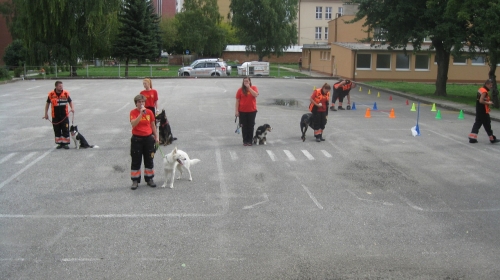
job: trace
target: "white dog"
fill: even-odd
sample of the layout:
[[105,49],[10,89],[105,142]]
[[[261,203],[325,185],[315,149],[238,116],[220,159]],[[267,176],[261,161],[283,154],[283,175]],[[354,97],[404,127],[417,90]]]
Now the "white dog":
[[190,166],[195,164],[199,162],[199,159],[190,159],[187,153],[181,150],[178,150],[176,146],[173,151],[165,156],[164,159],[165,181],[162,187],[166,187],[168,183],[169,188],[173,188],[173,184],[175,175],[175,169],[177,169],[180,173],[177,179],[181,178],[183,171],[187,171],[189,177],[189,181],[192,181],[192,178],[190,170]]

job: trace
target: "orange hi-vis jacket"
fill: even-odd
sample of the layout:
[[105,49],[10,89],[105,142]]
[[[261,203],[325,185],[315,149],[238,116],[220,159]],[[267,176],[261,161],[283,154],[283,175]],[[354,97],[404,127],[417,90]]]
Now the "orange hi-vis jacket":
[[[319,103],[320,102],[325,98],[327,102],[330,98],[330,94],[329,90],[324,96],[322,93],[322,88],[318,88],[320,89],[316,89],[313,93],[313,99],[315,103]],[[309,107],[309,111],[311,111],[312,113],[314,106],[315,108],[315,104],[311,102],[310,106]],[[323,106],[326,106],[326,104],[323,104]]]
[[56,117],[55,114],[55,109],[56,107],[61,108],[63,105],[65,109],[65,114],[67,117],[68,113],[68,107],[67,105],[70,99],[69,98],[69,94],[70,93],[65,90],[63,90],[59,96],[56,93],[54,89],[53,91],[49,92],[48,97],[50,101],[52,106],[51,105],[52,117]]
[[[486,102],[490,101],[490,98],[488,93],[488,89],[482,87],[478,89],[476,106],[479,110],[478,111],[479,114],[481,110],[482,111],[487,114],[489,114],[490,110],[490,108],[488,104],[482,104],[479,102],[480,98],[483,93],[486,95],[484,99]],[[483,105],[484,107],[484,112],[482,109]]]

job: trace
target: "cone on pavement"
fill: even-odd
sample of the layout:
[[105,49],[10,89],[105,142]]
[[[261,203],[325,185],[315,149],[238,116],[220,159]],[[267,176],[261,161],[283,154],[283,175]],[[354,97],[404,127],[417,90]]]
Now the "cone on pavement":
[[460,112],[458,118],[459,119],[464,119],[464,115],[463,110],[460,110]]
[[406,105],[409,105],[409,101],[407,99],[406,101]]
[[351,108],[351,110],[356,110],[356,105],[354,101],[353,104]]
[[377,97],[380,97],[380,92],[378,92]]
[[374,102],[373,109],[374,110],[378,110],[376,102]]
[[434,102],[431,110],[432,112],[436,111],[436,105]]
[[361,92],[362,91],[362,87],[360,86],[359,88],[359,92]]
[[392,95],[390,95],[389,100],[392,101]]
[[389,118],[395,118],[395,112],[393,108],[392,108],[389,115]]
[[316,86],[315,87],[314,85],[313,90],[316,90]]
[[370,108],[368,108],[366,109],[365,118],[371,118]]
[[440,110],[438,110],[435,118],[439,120],[441,119],[441,114]]
[[371,94],[371,90],[369,88],[368,93],[369,94]]
[[413,103],[412,106],[411,111],[416,111],[415,103]]

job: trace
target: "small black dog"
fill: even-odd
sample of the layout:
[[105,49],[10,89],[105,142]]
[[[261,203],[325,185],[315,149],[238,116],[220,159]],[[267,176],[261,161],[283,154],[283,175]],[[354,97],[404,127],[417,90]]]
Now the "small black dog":
[[159,144],[163,145],[167,145],[171,144],[174,140],[177,140],[177,138],[174,138],[172,134],[168,119],[167,119],[165,110],[163,109],[160,114],[156,115],[156,120],[158,121],[159,119]]
[[308,128],[311,124],[312,118],[312,113],[307,113],[302,115],[300,123],[300,126],[302,134],[301,138],[303,141],[304,143],[305,139],[305,135]]
[[260,144],[266,145],[267,144],[266,141],[267,141],[266,137],[268,132],[271,132],[272,128],[269,124],[265,124],[263,125],[258,127],[256,131],[255,130],[255,135],[253,138],[253,144],[259,145]]
[[[84,136],[80,133],[79,132],[77,126],[71,125],[70,130],[71,137],[72,137],[75,144],[75,148],[77,149],[84,148],[99,148],[98,146],[94,145],[89,145]],[[77,142],[79,142],[79,146],[78,144]]]

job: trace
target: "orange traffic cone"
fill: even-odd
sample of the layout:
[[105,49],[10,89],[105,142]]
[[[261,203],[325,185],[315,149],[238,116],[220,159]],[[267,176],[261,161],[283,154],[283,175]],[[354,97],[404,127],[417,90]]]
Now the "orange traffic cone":
[[371,118],[370,108],[368,108],[366,109],[365,118]]
[[392,95],[390,95],[389,100],[393,101],[392,100]]
[[389,118],[395,118],[395,112],[393,108],[392,108],[389,115]]
[[406,105],[409,105],[409,101],[407,99],[406,101]]

